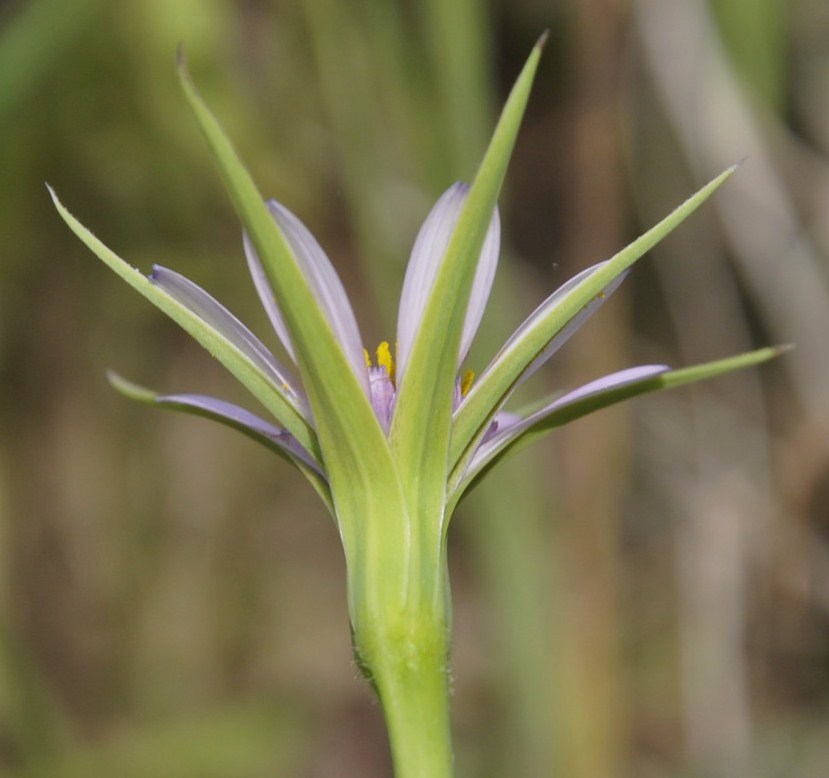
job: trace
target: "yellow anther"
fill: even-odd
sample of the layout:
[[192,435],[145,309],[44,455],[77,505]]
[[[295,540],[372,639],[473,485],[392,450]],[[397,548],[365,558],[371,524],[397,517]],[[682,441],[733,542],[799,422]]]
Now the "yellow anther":
[[385,368],[389,377],[393,382],[395,375],[395,367],[388,341],[383,341],[378,346],[376,352],[377,365]]
[[461,380],[461,396],[464,397],[467,395],[472,385],[475,375],[473,371],[467,370],[464,374]]
[[363,353],[366,364],[367,367],[371,367],[372,365],[369,353],[367,349],[363,348]]

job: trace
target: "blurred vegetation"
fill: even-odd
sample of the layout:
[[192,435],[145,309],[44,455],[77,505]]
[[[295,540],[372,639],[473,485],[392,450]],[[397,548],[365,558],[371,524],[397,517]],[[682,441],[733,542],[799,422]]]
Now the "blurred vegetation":
[[286,3],[223,0],[13,1],[0,6],[0,678],[0,776],[382,776],[390,772],[382,719],[351,661],[339,543],[314,495],[281,462],[224,429],[131,405],[106,386],[105,367],[164,391],[202,391],[245,401],[230,379],[184,335],[103,269],[59,223],[42,184],[48,179],[71,209],[125,258],[147,271],[154,261],[176,268],[212,291],[263,335],[268,327],[244,269],[239,229],[180,94],[172,65],[176,44],[184,41],[193,73],[265,192],[286,202],[320,238],[352,292],[368,345],[390,335],[402,273],[417,227],[437,195],[455,179],[470,179],[510,83],[540,31],[552,32],[502,201],[506,244],[492,305],[472,361],[480,367],[534,304],[575,271],[612,253],[733,160],[749,157],[729,187],[638,268],[619,294],[534,383],[563,387],[636,362],[707,360],[765,343],[794,342],[799,348],[771,367],[601,413],[522,454],[461,506],[450,541],[456,618],[454,712],[459,776],[820,776],[829,762],[829,237],[829,105],[829,5],[807,0],[631,0],[567,2],[320,0]]

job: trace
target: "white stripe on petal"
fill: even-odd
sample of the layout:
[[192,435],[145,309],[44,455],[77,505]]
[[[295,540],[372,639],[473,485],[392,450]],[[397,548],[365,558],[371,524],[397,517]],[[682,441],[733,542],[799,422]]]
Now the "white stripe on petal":
[[[417,236],[409,261],[401,295],[397,327],[397,384],[401,382],[431,291],[469,191],[469,185],[459,182],[454,184],[440,197],[427,216]],[[463,329],[459,365],[467,353],[484,311],[492,285],[497,265],[500,242],[500,223],[496,207],[491,220],[478,262]]]

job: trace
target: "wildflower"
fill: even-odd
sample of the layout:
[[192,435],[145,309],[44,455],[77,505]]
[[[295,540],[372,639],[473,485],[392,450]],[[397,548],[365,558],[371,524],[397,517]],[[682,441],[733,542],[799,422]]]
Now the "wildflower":
[[473,184],[453,184],[431,209],[415,241],[401,294],[395,348],[383,341],[372,356],[366,351],[348,297],[329,259],[304,224],[281,203],[264,202],[214,117],[203,104],[182,66],[182,84],[245,228],[244,249],[253,282],[274,329],[293,364],[287,367],[237,318],[199,286],[171,270],[155,266],[148,278],[128,265],[79,223],[51,193],[59,213],[79,238],[112,269],[191,334],[238,378],[271,415],[270,421],[226,401],[198,394],[157,394],[111,374],[115,386],[136,399],[204,416],[235,428],[279,454],[306,476],[334,515],[346,555],[350,616],[357,659],[379,694],[387,718],[398,775],[448,776],[451,766],[446,708],[449,613],[445,550],[448,521],[461,496],[505,456],[553,428],[634,395],[697,380],[767,360],[779,352],[771,348],[682,370],[650,364],[617,372],[544,402],[530,413],[504,410],[516,387],[533,375],[615,291],[635,261],[705,201],[734,171],[725,171],[636,241],[610,259],[585,269],[552,294],[523,322],[476,379],[460,372],[486,307],[498,260],[500,228],[496,202],[540,53],[540,44],[532,53],[511,94]]

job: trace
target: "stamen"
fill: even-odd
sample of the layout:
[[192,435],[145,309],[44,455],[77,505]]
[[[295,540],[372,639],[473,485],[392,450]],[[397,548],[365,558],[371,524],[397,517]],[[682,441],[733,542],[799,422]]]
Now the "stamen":
[[366,367],[372,367],[372,365],[369,353],[367,349],[363,348],[363,353],[366,365]]
[[464,397],[467,395],[472,385],[475,375],[473,371],[467,370],[464,374],[461,380],[461,396]]
[[378,346],[376,352],[376,357],[378,366],[385,368],[388,375],[391,380],[394,381],[395,373],[395,367],[393,358],[387,341],[383,341]]

